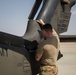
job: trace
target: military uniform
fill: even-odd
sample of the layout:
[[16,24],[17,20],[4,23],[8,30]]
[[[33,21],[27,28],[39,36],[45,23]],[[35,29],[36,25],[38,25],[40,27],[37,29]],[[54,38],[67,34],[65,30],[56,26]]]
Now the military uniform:
[[58,71],[58,69],[56,65],[57,58],[59,50],[59,46],[60,48],[59,43],[60,43],[59,38],[56,32],[55,31],[54,29],[53,32],[53,36],[48,38],[45,40],[43,40],[39,43],[37,51],[37,54],[42,54],[41,61],[40,59],[41,64],[40,69],[40,74],[38,75],[57,75]]

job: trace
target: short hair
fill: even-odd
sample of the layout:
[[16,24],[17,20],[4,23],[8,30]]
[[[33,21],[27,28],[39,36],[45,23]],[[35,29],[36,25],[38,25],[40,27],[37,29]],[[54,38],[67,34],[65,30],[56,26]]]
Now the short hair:
[[48,32],[50,32],[48,31],[52,32],[52,25],[48,23],[42,26],[42,30],[44,30]]

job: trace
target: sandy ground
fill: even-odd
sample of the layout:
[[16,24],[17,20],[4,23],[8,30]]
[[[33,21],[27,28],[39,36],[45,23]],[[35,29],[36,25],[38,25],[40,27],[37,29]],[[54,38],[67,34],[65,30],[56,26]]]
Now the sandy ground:
[[67,43],[69,42],[65,43],[61,43],[61,47],[60,45],[61,48],[60,49],[64,56],[62,56],[64,57],[60,59],[57,63],[59,68],[59,72],[58,75],[76,75],[76,42]]

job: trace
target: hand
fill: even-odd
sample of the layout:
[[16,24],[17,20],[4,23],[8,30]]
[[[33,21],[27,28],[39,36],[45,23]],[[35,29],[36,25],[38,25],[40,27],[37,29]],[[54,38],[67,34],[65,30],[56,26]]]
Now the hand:
[[45,24],[42,19],[38,20],[35,20],[42,25],[46,25]]
[[69,4],[70,2],[70,0],[63,0],[63,2],[65,2]]

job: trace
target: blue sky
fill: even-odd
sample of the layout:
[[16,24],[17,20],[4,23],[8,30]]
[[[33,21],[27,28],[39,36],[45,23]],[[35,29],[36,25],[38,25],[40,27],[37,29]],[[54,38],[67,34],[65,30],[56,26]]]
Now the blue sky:
[[[15,35],[19,36],[23,36],[24,32],[25,33],[27,25],[28,19],[29,14],[35,1],[36,0],[0,0],[0,31],[1,31]],[[65,33],[62,34],[71,35],[76,35],[76,24],[75,26],[76,22],[75,23],[76,20],[76,5],[72,8],[72,12],[71,10],[72,14],[69,25],[68,29],[69,30]]]

